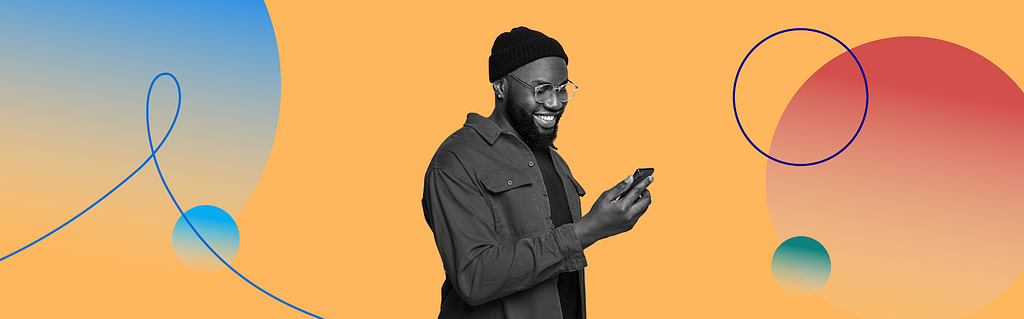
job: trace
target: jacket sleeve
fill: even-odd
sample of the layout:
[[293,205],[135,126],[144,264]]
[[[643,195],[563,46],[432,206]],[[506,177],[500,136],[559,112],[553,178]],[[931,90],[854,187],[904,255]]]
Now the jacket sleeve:
[[443,262],[447,277],[464,300],[473,307],[529,288],[560,273],[579,270],[586,266],[583,248],[576,236],[572,224],[566,224],[549,231],[523,236],[503,237],[496,233],[493,214],[481,190],[476,183],[461,171],[432,166],[425,179],[423,206],[426,217],[433,231],[435,240]]

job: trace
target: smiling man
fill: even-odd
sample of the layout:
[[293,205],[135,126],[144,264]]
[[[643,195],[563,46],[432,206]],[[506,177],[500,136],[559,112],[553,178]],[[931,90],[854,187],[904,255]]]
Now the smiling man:
[[635,188],[623,194],[633,180],[631,176],[604,192],[585,216],[581,214],[580,199],[585,193],[554,146],[558,123],[578,87],[568,79],[568,58],[559,42],[537,31],[519,27],[497,36],[489,60],[489,77],[495,96],[494,111],[486,118],[474,113],[469,114],[465,125],[446,139],[432,158],[426,173],[422,203],[426,220],[430,226],[446,272],[446,279],[443,283],[439,318],[586,318],[583,268],[588,265],[583,250],[601,239],[630,230],[652,202],[647,189],[654,177],[639,181]]

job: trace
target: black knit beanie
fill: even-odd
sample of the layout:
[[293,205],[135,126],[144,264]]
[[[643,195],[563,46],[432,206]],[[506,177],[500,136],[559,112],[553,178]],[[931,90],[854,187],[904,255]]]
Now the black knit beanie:
[[540,32],[520,26],[499,35],[494,42],[489,59],[489,80],[492,82],[518,68],[537,59],[551,56],[563,58],[568,64],[568,58],[561,45],[554,39],[547,36]]

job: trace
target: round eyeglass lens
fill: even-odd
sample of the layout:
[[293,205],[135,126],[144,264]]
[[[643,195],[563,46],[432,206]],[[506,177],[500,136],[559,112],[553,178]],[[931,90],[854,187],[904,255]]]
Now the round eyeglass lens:
[[558,99],[562,102],[566,102],[572,98],[577,88],[575,85],[570,82],[565,85],[563,89],[557,92]]
[[539,103],[545,103],[551,99],[554,92],[554,87],[549,84],[545,84],[535,88],[535,100]]

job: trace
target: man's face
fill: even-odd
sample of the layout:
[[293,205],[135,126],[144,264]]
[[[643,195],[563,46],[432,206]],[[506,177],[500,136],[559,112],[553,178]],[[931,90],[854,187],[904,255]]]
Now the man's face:
[[525,143],[534,146],[550,146],[556,137],[558,124],[566,104],[554,98],[541,102],[536,101],[533,88],[543,84],[550,84],[557,87],[568,82],[566,62],[562,58],[554,57],[546,57],[531,62],[512,72],[512,75],[529,84],[529,87],[510,77],[506,76],[508,94],[505,108],[506,114],[510,123]]

